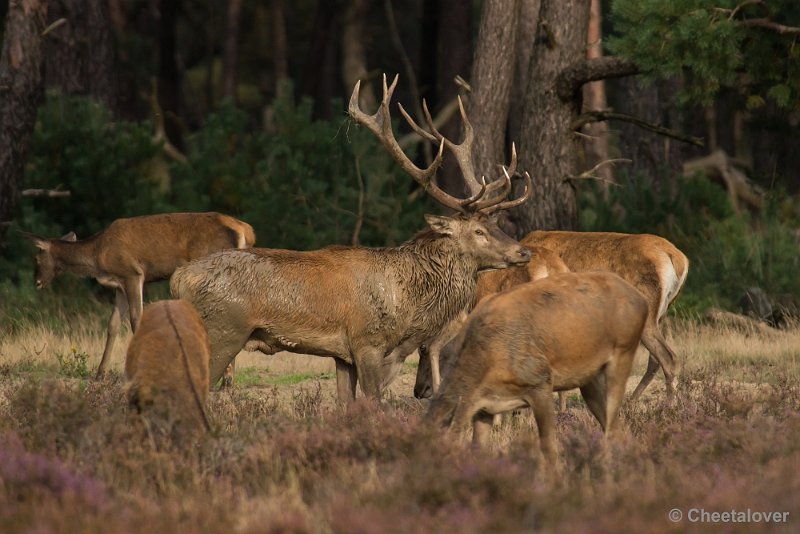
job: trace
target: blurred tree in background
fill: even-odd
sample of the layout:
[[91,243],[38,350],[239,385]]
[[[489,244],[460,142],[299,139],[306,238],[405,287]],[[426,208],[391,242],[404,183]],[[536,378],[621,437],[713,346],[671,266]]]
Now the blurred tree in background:
[[[380,97],[380,74],[402,75],[395,98],[419,121],[423,96],[446,136],[457,141],[462,131],[453,98],[461,93],[476,129],[475,169],[494,179],[516,143],[521,167],[535,178],[534,198],[503,222],[517,236],[539,227],[658,232],[686,249],[694,263],[688,286],[699,301],[732,301],[741,285],[760,284],[775,292],[796,291],[785,273],[797,251],[798,207],[793,195],[800,191],[800,152],[795,148],[800,119],[800,3],[790,0],[472,0],[295,0],[41,0],[49,8],[36,45],[24,45],[25,56],[44,75],[19,94],[0,76],[1,103],[33,133],[29,144],[5,118],[0,133],[24,150],[2,150],[23,173],[0,175],[4,226],[55,235],[74,229],[82,237],[101,230],[115,218],[173,210],[220,210],[253,223],[261,247],[313,248],[335,243],[391,244],[401,242],[422,226],[421,213],[435,208],[369,134],[346,119],[345,104],[356,80],[362,80],[362,106],[370,109]],[[761,213],[736,212],[720,189],[701,176],[682,176],[682,164],[721,149],[768,194]],[[25,284],[30,252],[12,232],[4,243],[0,273],[15,284]],[[0,3],[5,58],[23,21],[19,2]],[[467,193],[453,164],[447,160],[438,180],[451,194]],[[70,189],[70,198],[19,198],[20,189]],[[404,146],[422,163],[431,157],[431,149],[409,136]],[[612,170],[589,144],[602,142],[604,158],[633,160]],[[583,97],[588,82],[600,83],[607,101]],[[588,124],[608,123],[598,139],[587,139]],[[709,241],[731,253],[710,255]],[[410,132],[397,122],[398,139]],[[684,142],[701,137],[703,146]]]

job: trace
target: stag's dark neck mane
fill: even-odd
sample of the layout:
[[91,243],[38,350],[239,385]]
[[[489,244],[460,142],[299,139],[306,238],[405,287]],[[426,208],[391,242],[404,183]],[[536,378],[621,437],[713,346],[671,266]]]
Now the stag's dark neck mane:
[[402,281],[408,295],[416,304],[415,322],[423,323],[437,331],[473,301],[475,292],[478,269],[478,263],[474,258],[462,252],[456,240],[451,236],[443,235],[427,229],[396,249],[401,256],[410,256],[407,261],[399,262],[397,274]]
[[102,232],[101,232],[82,240],[74,241],[67,241],[59,239],[55,239],[51,240],[51,254],[54,260],[61,270],[70,272],[78,276],[97,276],[97,263],[96,259],[97,247]]

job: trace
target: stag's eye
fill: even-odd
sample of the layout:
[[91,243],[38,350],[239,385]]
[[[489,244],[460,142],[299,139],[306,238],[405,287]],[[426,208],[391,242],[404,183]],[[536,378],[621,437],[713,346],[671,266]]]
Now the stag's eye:
[[475,234],[480,236],[484,235],[484,231],[480,229],[476,229],[475,232]]

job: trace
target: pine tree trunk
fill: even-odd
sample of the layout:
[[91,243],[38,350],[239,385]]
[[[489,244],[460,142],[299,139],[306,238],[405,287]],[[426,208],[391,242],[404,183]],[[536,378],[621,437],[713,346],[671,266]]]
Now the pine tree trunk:
[[176,38],[178,13],[180,8],[180,0],[160,0],[160,18],[158,24],[159,62],[158,74],[158,99],[164,115],[167,138],[179,149],[183,149],[183,133],[180,121],[182,106],[180,78],[177,61],[177,45]]
[[2,51],[0,55],[0,224],[0,244],[4,240],[7,224],[12,218],[17,200],[30,138],[35,125],[37,109],[43,97],[42,65],[44,58],[44,43],[41,34],[47,23],[47,0],[23,0],[10,3],[5,21]]
[[[606,121],[589,123],[583,128],[583,132],[589,137],[585,139],[586,160],[585,164],[587,168],[591,168],[600,163],[609,159],[609,127]],[[602,57],[602,21],[600,0],[592,0],[587,39],[587,46],[586,55],[587,59]],[[604,79],[592,82],[586,83],[583,87],[583,108],[588,111],[607,110],[605,83]],[[609,185],[614,181],[613,168],[609,165],[604,165],[596,170],[593,174],[602,179],[599,186],[607,197]]]
[[[350,0],[344,14],[342,33],[342,78],[345,94],[352,90],[357,81],[366,77],[367,70],[366,46],[365,42],[366,20],[370,7],[370,0]],[[377,107],[376,99],[371,82],[366,81],[362,83],[359,95],[362,109],[372,110]]]
[[272,40],[273,46],[273,59],[275,83],[275,93],[277,97],[281,97],[286,83],[289,78],[288,65],[287,31],[283,0],[271,0],[273,36]]
[[577,225],[577,211],[575,191],[568,178],[575,175],[575,159],[580,150],[576,137],[570,126],[580,110],[580,92],[566,101],[560,99],[555,88],[556,78],[566,67],[584,58],[590,0],[542,0],[537,31],[529,71],[529,81],[524,101],[519,152],[521,169],[529,171],[533,179],[533,198],[511,214],[519,235],[523,235],[535,229],[574,229]]
[[[485,0],[472,72],[471,81],[473,90],[469,100],[468,115],[475,130],[475,140],[473,154],[473,162],[477,177],[485,175],[489,181],[499,178],[498,164],[506,164],[505,151],[505,134],[515,69],[516,36],[518,24],[520,2],[516,0]],[[478,184],[471,184],[470,194],[478,193]]]
[[522,113],[525,92],[528,84],[530,62],[538,21],[541,0],[520,0],[520,12],[516,40],[516,58],[514,80],[512,87],[511,103],[508,121],[508,138],[519,145],[521,135]]
[[49,34],[46,44],[45,78],[47,86],[60,88],[66,94],[89,95],[104,104],[117,115],[120,111],[115,59],[115,51],[107,2],[95,0],[59,0],[49,2],[49,21],[55,21],[61,18],[66,19],[66,23],[56,28]]

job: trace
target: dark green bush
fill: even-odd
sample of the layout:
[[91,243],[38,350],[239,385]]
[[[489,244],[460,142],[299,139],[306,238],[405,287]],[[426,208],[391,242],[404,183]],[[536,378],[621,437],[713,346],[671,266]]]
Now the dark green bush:
[[795,234],[796,221],[786,215],[785,205],[792,203],[785,193],[775,191],[767,196],[764,209],[760,215],[752,216],[747,212],[734,212],[724,190],[701,175],[679,178],[675,195],[666,195],[653,190],[645,180],[636,176],[621,177],[622,186],[611,190],[607,202],[595,188],[581,196],[581,223],[584,230],[658,234],[669,239],[690,258],[689,276],[681,296],[676,303],[676,309],[688,312],[700,312],[711,305],[735,310],[739,299],[748,287],[759,286],[772,296],[788,293],[800,296],[800,279],[796,275],[800,262]]

